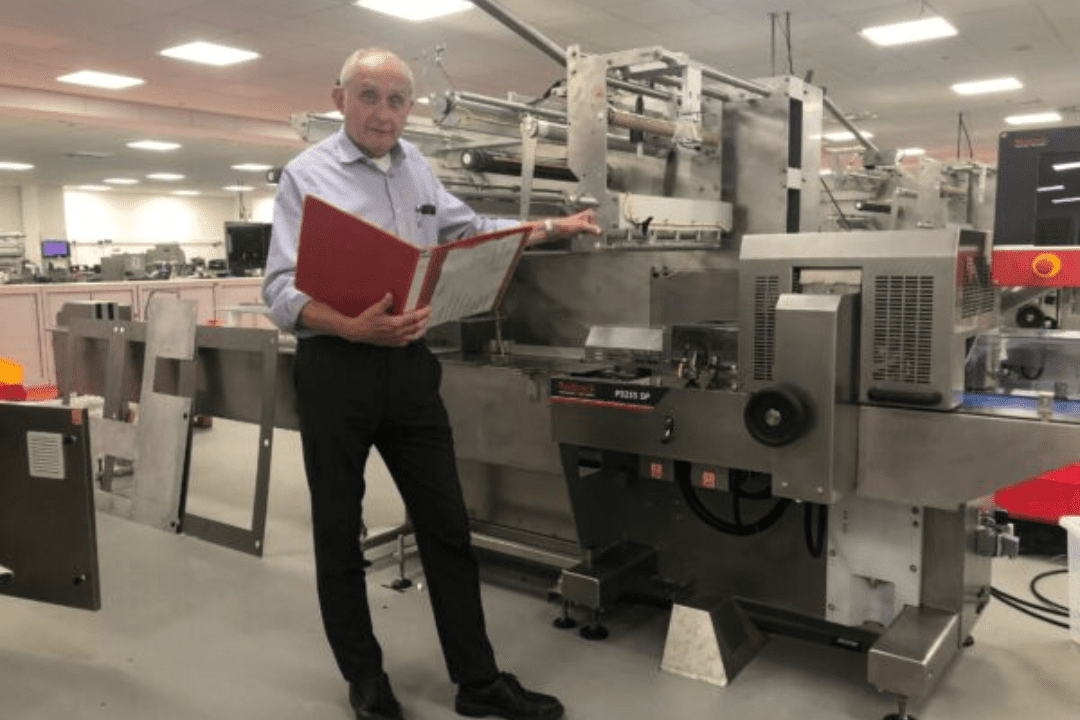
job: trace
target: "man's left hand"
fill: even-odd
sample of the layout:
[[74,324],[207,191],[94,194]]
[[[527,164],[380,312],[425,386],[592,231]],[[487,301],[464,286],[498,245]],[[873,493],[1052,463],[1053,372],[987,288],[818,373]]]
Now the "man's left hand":
[[600,235],[604,231],[598,224],[597,214],[595,210],[589,209],[565,217],[551,219],[551,231],[547,232],[545,226],[547,221],[534,221],[534,227],[545,231],[541,233],[533,233],[529,242],[530,245],[543,243],[571,236],[582,232],[594,235]]
[[596,210],[589,209],[553,221],[553,236],[564,237],[583,232],[594,235],[600,235],[603,231],[599,225]]

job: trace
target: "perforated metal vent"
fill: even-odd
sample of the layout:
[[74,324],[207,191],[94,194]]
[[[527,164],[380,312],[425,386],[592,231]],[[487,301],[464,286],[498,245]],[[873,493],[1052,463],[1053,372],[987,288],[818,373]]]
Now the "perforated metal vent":
[[58,433],[27,431],[27,438],[29,475],[33,477],[56,479],[65,479],[65,469],[63,451],[63,436]]
[[932,337],[934,281],[932,276],[880,276],[875,278],[873,337],[873,379],[914,384],[929,384],[931,379]]
[[990,279],[990,272],[988,263],[985,257],[978,256],[968,259],[969,265],[964,268],[959,287],[959,302],[962,318],[968,318],[994,311],[994,294]]
[[754,297],[753,376],[755,380],[772,380],[775,354],[775,321],[776,307],[779,297],[779,276],[759,276],[755,278]]

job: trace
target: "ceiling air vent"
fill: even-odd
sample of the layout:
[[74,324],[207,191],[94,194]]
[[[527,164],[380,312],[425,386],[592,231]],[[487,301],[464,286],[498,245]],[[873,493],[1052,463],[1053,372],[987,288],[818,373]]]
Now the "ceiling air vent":
[[72,152],[65,153],[65,157],[75,159],[105,159],[114,156],[114,153],[110,152],[92,151],[74,151]]
[[31,431],[27,433],[27,440],[29,463],[29,473],[31,477],[54,479],[65,479],[65,471],[63,449],[63,436],[58,433],[53,433]]

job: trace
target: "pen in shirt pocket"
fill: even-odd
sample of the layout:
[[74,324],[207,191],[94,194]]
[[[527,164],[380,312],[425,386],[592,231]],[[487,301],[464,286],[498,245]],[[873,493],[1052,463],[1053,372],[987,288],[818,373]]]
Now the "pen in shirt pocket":
[[415,209],[418,214],[417,225],[418,229],[422,224],[422,220],[425,215],[435,216],[436,212],[436,206],[432,204],[422,204]]
[[436,215],[436,206],[432,204],[425,204],[417,207],[416,210],[419,214],[424,215]]

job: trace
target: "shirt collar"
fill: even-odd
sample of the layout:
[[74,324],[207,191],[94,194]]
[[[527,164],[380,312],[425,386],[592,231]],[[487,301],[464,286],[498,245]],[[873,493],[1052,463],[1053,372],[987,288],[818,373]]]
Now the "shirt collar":
[[[347,164],[361,162],[367,164],[373,164],[371,158],[358,147],[348,136],[342,126],[336,133],[333,140],[334,152],[340,163]],[[391,148],[390,155],[392,160],[396,160],[404,153],[400,140]]]

